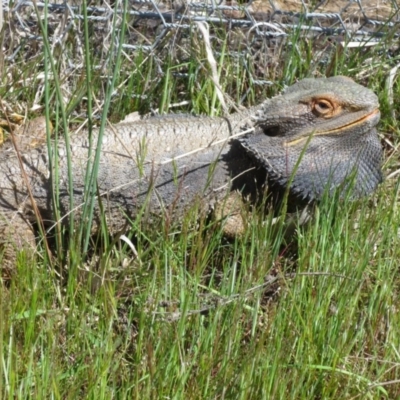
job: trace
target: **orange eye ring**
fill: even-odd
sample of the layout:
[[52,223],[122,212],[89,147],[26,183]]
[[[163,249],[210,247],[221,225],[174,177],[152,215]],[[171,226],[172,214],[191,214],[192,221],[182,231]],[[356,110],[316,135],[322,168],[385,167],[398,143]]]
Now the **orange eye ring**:
[[314,101],[313,106],[313,111],[319,116],[330,116],[332,113],[334,109],[333,104],[329,101],[325,99],[318,99]]

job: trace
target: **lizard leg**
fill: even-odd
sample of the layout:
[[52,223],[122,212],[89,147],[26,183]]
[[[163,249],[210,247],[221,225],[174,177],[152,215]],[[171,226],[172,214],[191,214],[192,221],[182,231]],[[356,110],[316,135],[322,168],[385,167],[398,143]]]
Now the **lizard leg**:
[[[0,277],[10,276],[15,269],[18,253],[22,250],[26,250],[28,255],[33,254],[36,246],[35,235],[31,225],[27,220],[23,218],[22,214],[14,210],[2,210],[0,213]],[[39,147],[46,143],[46,119],[42,116],[34,119],[20,126],[14,133],[14,139],[17,149],[22,153],[29,152],[31,149]],[[3,146],[12,146],[11,141],[9,141]],[[48,128],[52,131],[51,123]]]
[[226,237],[231,238],[239,237],[244,234],[246,223],[246,211],[244,203],[242,197],[240,193],[236,191],[232,191],[225,199],[217,203],[216,205],[214,214],[217,220],[224,219],[223,232]]
[[18,212],[4,212],[0,212],[0,252],[2,253],[0,267],[1,265],[1,277],[10,277],[15,269],[18,252],[25,249],[29,255],[33,254],[36,246],[35,236],[32,227],[29,222],[24,219]]

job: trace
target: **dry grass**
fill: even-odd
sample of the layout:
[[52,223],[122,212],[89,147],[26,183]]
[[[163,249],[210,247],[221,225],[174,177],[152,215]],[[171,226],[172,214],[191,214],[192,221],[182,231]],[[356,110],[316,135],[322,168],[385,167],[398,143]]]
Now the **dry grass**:
[[[228,62],[221,66],[220,79],[226,78],[223,90],[236,103],[247,105],[263,96],[272,94],[268,87],[274,82],[281,81],[290,85],[295,77],[304,75],[305,70],[309,76],[332,75],[338,73],[337,54],[342,51],[341,44],[345,39],[368,41],[373,37],[354,35],[359,28],[372,35],[375,30],[393,37],[397,33],[389,27],[370,24],[365,18],[357,3],[348,1],[331,1],[319,2],[320,6],[316,8],[316,2],[306,2],[309,11],[336,13],[342,17],[343,25],[336,15],[316,17],[308,20],[300,20],[299,16],[272,14],[270,1],[254,1],[247,9],[248,16],[242,10],[240,15],[232,15],[247,24],[237,26],[219,22],[221,18],[232,16],[226,8],[208,13],[210,38],[209,45],[217,59],[226,53]],[[185,90],[191,80],[195,91],[200,90],[202,78],[207,78],[210,66],[205,56],[207,48],[202,33],[194,24],[191,29],[178,28],[179,24],[188,24],[188,19],[167,19],[173,11],[188,18],[195,16],[206,18],[204,10],[184,7],[185,1],[170,3],[161,1],[156,8],[150,3],[132,3],[131,9],[143,14],[128,17],[120,79],[116,91],[127,100],[126,106],[112,107],[112,119],[118,120],[134,108],[142,112],[160,108],[157,95],[165,83],[165,71],[169,69],[171,78],[175,80],[178,95],[171,102],[191,104],[193,101]],[[19,114],[40,113],[43,108],[44,83],[43,54],[44,50],[37,18],[44,18],[44,11],[40,7],[37,14],[32,6],[15,6],[6,15],[6,27],[4,34],[3,94],[7,91],[7,101],[13,104],[11,108]],[[85,112],[82,87],[82,80],[85,74],[85,50],[83,44],[83,21],[73,16],[82,13],[80,9],[59,11],[51,8],[47,20],[51,54],[56,61],[64,103],[69,107],[69,113],[81,119]],[[88,11],[90,32],[91,60],[94,71],[94,81],[97,86],[95,97],[95,112],[100,113],[103,106],[104,86],[112,70],[111,53],[113,46],[112,23],[121,24],[121,15],[117,15],[113,23],[112,14],[106,12],[114,7],[121,9],[122,3],[91,2],[93,9]],[[360,2],[369,17],[384,21],[395,12],[394,2],[364,1]],[[357,72],[364,83],[383,66],[367,62],[364,68],[362,63]],[[301,11],[302,1],[274,2],[277,9],[285,11]],[[357,50],[362,59],[357,61],[363,63],[376,51],[373,47]],[[164,13],[165,22],[176,22],[178,27],[171,27],[163,24],[161,18],[148,18],[148,12],[156,16],[159,11]],[[392,41],[383,51],[398,54],[398,45]],[[294,54],[304,60],[294,68],[291,60]],[[190,108],[196,112],[215,112],[203,106]],[[144,65],[152,65],[152,71],[144,73]],[[133,90],[133,76],[140,81]],[[171,104],[161,105],[161,111],[165,112]],[[351,57],[355,50],[349,50],[345,57]],[[389,64],[383,67],[390,69],[393,65],[388,58]],[[97,6],[103,7],[104,12],[96,11]],[[298,30],[301,21],[303,28]],[[255,18],[252,23],[249,17]]]

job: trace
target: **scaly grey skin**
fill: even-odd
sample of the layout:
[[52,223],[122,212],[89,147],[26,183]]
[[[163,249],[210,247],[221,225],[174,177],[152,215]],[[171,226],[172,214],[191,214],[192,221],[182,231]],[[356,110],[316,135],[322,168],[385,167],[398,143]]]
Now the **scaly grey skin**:
[[[167,213],[177,218],[197,199],[206,211],[231,190],[239,190],[254,196],[264,188],[266,170],[272,181],[286,187],[301,155],[301,159],[290,189],[295,195],[308,201],[320,198],[324,191],[345,185],[348,175],[355,175],[355,196],[363,195],[373,191],[381,179],[380,166],[382,154],[375,128],[379,118],[377,97],[370,91],[347,78],[305,79],[288,89],[284,95],[265,101],[261,106],[224,118],[169,116],[116,125],[105,132],[102,147],[100,166],[97,181],[101,202],[110,232],[116,232],[126,227],[126,216],[133,217],[144,207],[148,215]],[[22,176],[14,148],[6,145],[0,152],[0,228],[7,258],[13,258],[14,248],[35,243],[30,223],[34,218],[26,184]],[[54,217],[48,155],[46,146],[26,149],[21,146],[20,151],[30,188],[42,218],[47,225],[54,224]],[[88,138],[81,134],[71,138],[73,193],[75,212],[78,218],[84,201],[83,190],[88,151]],[[61,215],[67,216],[70,211],[69,206],[68,178],[65,143],[61,141],[58,146],[59,188]],[[252,126],[255,119],[255,132],[242,139],[229,139],[245,125]],[[96,199],[94,230],[98,227],[100,219],[100,207]],[[97,133],[94,133],[93,144],[97,144]]]
[[[103,139],[100,165],[97,179],[98,191],[101,195],[101,207],[96,199],[95,215],[92,231],[96,232],[101,222],[100,207],[104,212],[110,233],[116,233],[127,228],[127,216],[134,218],[139,210],[149,217],[154,214],[165,214],[177,218],[197,200],[206,212],[233,187],[242,189],[246,185],[246,191],[254,190],[254,162],[237,146],[228,145],[229,139],[239,132],[242,125],[251,122],[249,117],[255,113],[255,108],[224,118],[197,117],[173,115],[142,120],[131,123],[121,123],[106,129]],[[27,188],[13,145],[9,143],[0,150],[0,241],[5,249],[5,258],[14,260],[16,249],[35,245],[34,234],[30,224],[35,218]],[[46,145],[30,148],[29,143],[43,142],[43,138],[17,137],[18,148],[23,160],[24,168],[35,203],[46,226],[51,226],[55,224],[52,200],[53,191],[50,178],[48,155]],[[85,200],[83,194],[89,144],[87,135],[82,134],[70,137],[72,159],[74,214],[78,222]],[[68,172],[65,142],[60,140],[57,150],[58,154],[60,214],[64,216],[63,223],[67,223],[70,210],[70,196],[68,188]],[[97,144],[98,132],[93,131],[92,144]],[[232,185],[230,177],[241,174]]]
[[[256,132],[239,141],[256,162],[265,167],[272,181],[284,188],[291,182],[291,193],[304,202],[308,202],[320,199],[324,194],[331,195],[339,188],[344,196],[348,190],[352,198],[364,196],[372,192],[382,180],[381,168],[382,158],[382,150],[376,129],[380,116],[378,98],[373,92],[346,77],[339,76],[326,79],[305,79],[287,89],[283,95],[263,104],[256,112],[255,120]],[[287,106],[294,103],[294,107]]]

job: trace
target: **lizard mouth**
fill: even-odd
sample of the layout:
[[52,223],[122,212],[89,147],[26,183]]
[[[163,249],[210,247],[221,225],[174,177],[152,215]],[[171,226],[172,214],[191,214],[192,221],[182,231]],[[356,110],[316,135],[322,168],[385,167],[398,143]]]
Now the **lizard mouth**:
[[325,130],[316,130],[310,133],[305,134],[291,141],[287,141],[283,144],[286,146],[293,146],[298,144],[303,141],[308,140],[313,137],[317,136],[328,135],[339,135],[346,131],[350,128],[360,125],[371,119],[375,118],[380,112],[378,108],[376,108],[370,113],[358,119],[347,124],[342,125],[338,128]]

